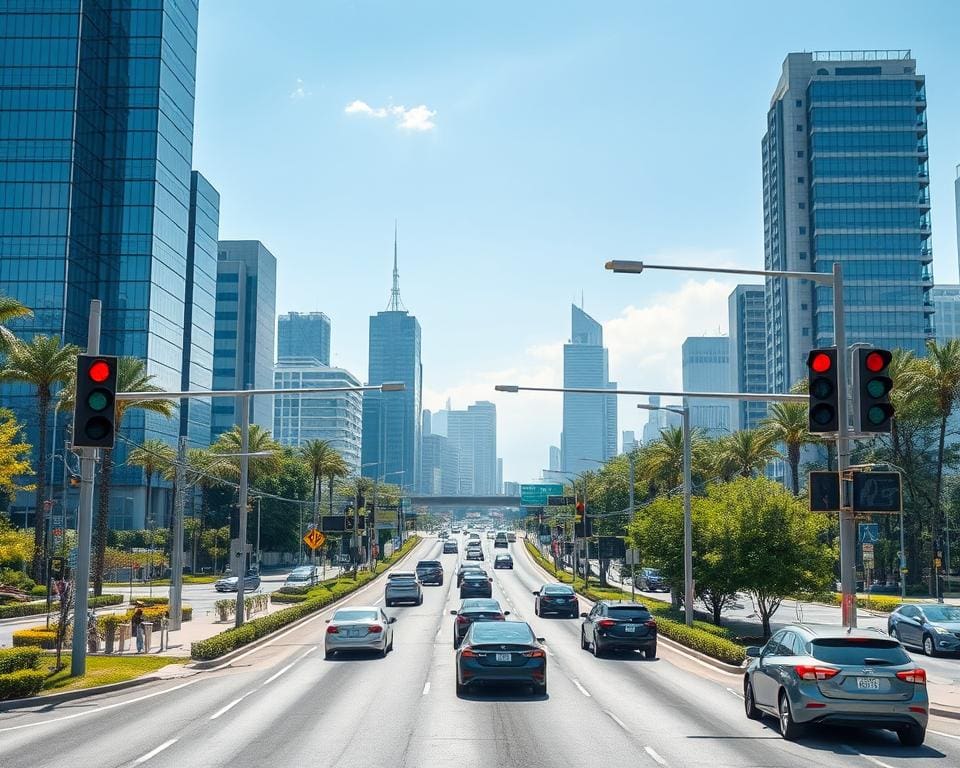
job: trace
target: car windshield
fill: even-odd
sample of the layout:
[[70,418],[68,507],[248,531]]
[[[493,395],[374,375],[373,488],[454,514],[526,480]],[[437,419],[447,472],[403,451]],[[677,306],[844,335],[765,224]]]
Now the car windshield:
[[470,581],[485,582],[487,578],[484,573],[475,573],[471,572],[464,575],[464,581]]
[[475,598],[462,601],[461,612],[490,611],[495,611],[499,612],[501,608],[497,600]]
[[650,613],[645,607],[639,606],[610,606],[607,610],[607,615],[611,618],[619,620],[642,619],[646,619],[650,618]]
[[415,583],[416,579],[414,576],[397,576],[390,580],[391,583],[400,584],[405,585]]
[[379,619],[377,610],[363,609],[340,609],[334,614],[333,621],[370,621]]
[[935,622],[960,622],[960,607],[948,606],[924,606],[923,612],[928,621]]
[[561,585],[547,585],[542,588],[541,593],[549,595],[571,595],[574,591],[571,586]]
[[472,624],[470,641],[477,644],[487,643],[533,644],[536,640],[530,628],[526,623],[516,622],[480,622]]
[[432,568],[441,567],[439,561],[422,561],[417,564],[417,568]]
[[863,666],[869,658],[871,664],[882,663],[893,665],[909,664],[910,658],[897,641],[880,638],[874,639],[857,637],[847,638],[818,638],[811,643],[811,654],[817,659],[831,664]]
[[643,575],[648,578],[660,578],[660,572],[655,569],[643,569]]
[[498,555],[496,558],[497,561],[508,561],[512,559],[510,555]]

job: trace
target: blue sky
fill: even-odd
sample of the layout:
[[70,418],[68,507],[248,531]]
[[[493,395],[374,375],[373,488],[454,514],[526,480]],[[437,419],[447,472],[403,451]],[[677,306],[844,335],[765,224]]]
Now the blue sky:
[[[569,303],[583,295],[587,311],[606,325],[613,377],[626,387],[667,389],[680,386],[680,344],[685,336],[725,331],[729,280],[692,280],[681,275],[613,276],[602,268],[607,258],[762,267],[760,142],[769,101],[787,51],[910,47],[927,79],[936,281],[957,282],[953,182],[960,157],[960,61],[954,48],[960,5],[953,2],[806,2],[801,10],[781,11],[777,3],[499,3],[201,0],[194,163],[221,192],[221,237],[261,239],[278,258],[278,312],[323,310],[332,318],[334,362],[366,378],[367,317],[385,308],[389,297],[394,218],[399,219],[401,296],[423,327],[425,407],[437,408],[449,396],[457,408],[482,397],[497,402],[505,479],[525,481],[537,476],[562,428],[560,396],[497,395],[491,386],[500,381],[561,385],[562,345],[569,333]],[[621,398],[621,429],[639,429],[647,417]]]

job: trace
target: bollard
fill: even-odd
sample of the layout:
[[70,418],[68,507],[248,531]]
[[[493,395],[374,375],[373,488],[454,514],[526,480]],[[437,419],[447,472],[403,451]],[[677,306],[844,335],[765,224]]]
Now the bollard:
[[126,641],[131,632],[131,625],[128,623],[118,625],[118,653],[122,654],[126,648]]
[[151,643],[153,626],[153,622],[143,622],[144,638],[144,653],[149,653],[151,649]]

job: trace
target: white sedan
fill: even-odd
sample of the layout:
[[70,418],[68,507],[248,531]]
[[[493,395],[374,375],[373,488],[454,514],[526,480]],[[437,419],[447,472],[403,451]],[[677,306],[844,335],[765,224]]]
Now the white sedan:
[[327,627],[325,635],[325,658],[330,659],[334,653],[346,651],[376,651],[383,657],[393,648],[393,631],[392,624],[396,621],[396,617],[388,617],[381,608],[374,606],[352,606],[338,609],[332,618],[327,620]]

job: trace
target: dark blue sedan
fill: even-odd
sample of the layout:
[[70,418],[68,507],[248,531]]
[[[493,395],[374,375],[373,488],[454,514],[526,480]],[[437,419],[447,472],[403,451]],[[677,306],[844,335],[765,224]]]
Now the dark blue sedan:
[[507,683],[531,686],[535,694],[545,695],[547,690],[546,663],[546,654],[542,646],[543,638],[537,638],[527,623],[510,621],[477,621],[472,623],[457,652],[456,661],[456,693],[462,696],[470,686],[487,683]]
[[955,653],[960,651],[960,607],[940,604],[906,604],[899,607],[888,616],[888,633],[898,639],[903,645],[921,648],[926,656],[935,656],[941,653]]

